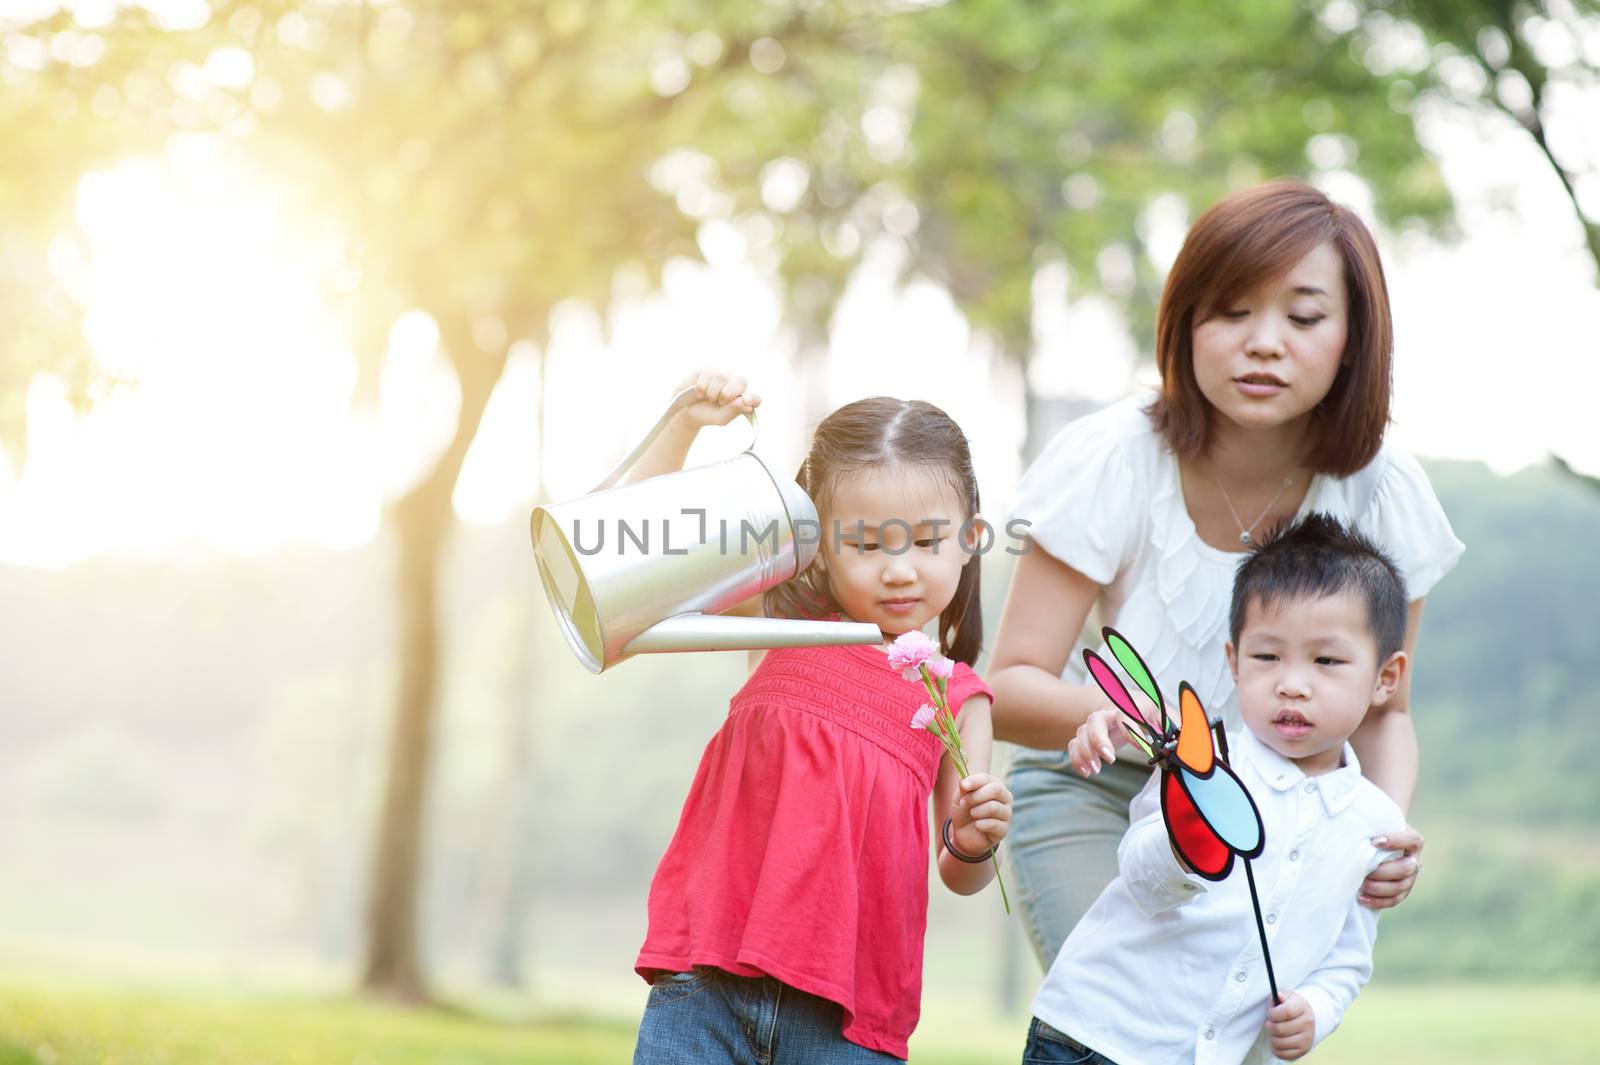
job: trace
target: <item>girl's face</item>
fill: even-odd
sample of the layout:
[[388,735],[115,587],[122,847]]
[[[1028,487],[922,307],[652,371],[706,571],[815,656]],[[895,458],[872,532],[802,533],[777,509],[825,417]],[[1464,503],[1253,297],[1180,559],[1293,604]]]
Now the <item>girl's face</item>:
[[962,500],[940,471],[917,465],[896,465],[859,471],[841,479],[833,490],[816,563],[824,567],[832,598],[852,620],[876,624],[890,638],[923,626],[935,619],[954,598],[964,566],[972,562],[979,530],[969,527],[965,550],[961,539],[967,516]]
[[1348,312],[1343,263],[1332,243],[1322,243],[1284,273],[1266,279],[1221,307],[1209,318],[1193,327],[1192,340],[1194,372],[1200,391],[1219,415],[1239,426],[1249,428],[1277,428],[1307,417],[1329,392],[1339,370],[1347,336]]

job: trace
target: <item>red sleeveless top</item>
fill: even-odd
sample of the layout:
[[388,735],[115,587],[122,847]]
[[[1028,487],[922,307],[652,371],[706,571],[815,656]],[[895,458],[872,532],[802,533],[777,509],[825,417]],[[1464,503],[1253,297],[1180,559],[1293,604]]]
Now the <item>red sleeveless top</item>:
[[[845,1039],[903,1059],[919,1016],[930,857],[929,802],[944,748],[933,734],[910,725],[927,692],[892,668],[879,645],[772,649],[732,700],[729,716],[703,755],[674,836],[657,869],[649,895],[647,937],[634,967],[642,977],[708,965],[743,976],[767,975],[843,1006]],[[946,689],[952,711],[973,693],[992,694],[970,668],[958,662]]]

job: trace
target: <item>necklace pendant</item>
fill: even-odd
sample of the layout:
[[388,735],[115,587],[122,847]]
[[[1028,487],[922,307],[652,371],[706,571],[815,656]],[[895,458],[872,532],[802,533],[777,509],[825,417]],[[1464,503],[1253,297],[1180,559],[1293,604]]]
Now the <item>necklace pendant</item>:
[[1239,542],[1243,545],[1249,545],[1251,542],[1251,534],[1246,531],[1242,531],[1239,535]]

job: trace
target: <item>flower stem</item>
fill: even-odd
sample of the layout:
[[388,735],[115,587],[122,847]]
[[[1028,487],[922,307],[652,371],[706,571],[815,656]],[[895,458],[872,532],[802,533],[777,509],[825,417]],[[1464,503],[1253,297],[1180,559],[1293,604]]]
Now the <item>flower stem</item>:
[[[970,775],[956,722],[948,706],[946,684],[942,678],[936,682],[925,666],[919,666],[919,673],[935,712],[933,724],[933,729],[945,748],[960,776],[964,780]],[[1009,916],[1011,911],[998,857],[998,852],[994,851],[992,859],[1005,913]]]

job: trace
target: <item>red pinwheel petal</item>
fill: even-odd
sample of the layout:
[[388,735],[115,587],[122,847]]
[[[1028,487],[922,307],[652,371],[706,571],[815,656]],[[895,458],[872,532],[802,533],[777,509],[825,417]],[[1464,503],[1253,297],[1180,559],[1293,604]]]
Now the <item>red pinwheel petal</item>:
[[1224,879],[1231,869],[1233,853],[1202,818],[1175,774],[1164,771],[1162,775],[1162,808],[1166,827],[1175,846],[1187,864],[1202,877],[1213,880]]

